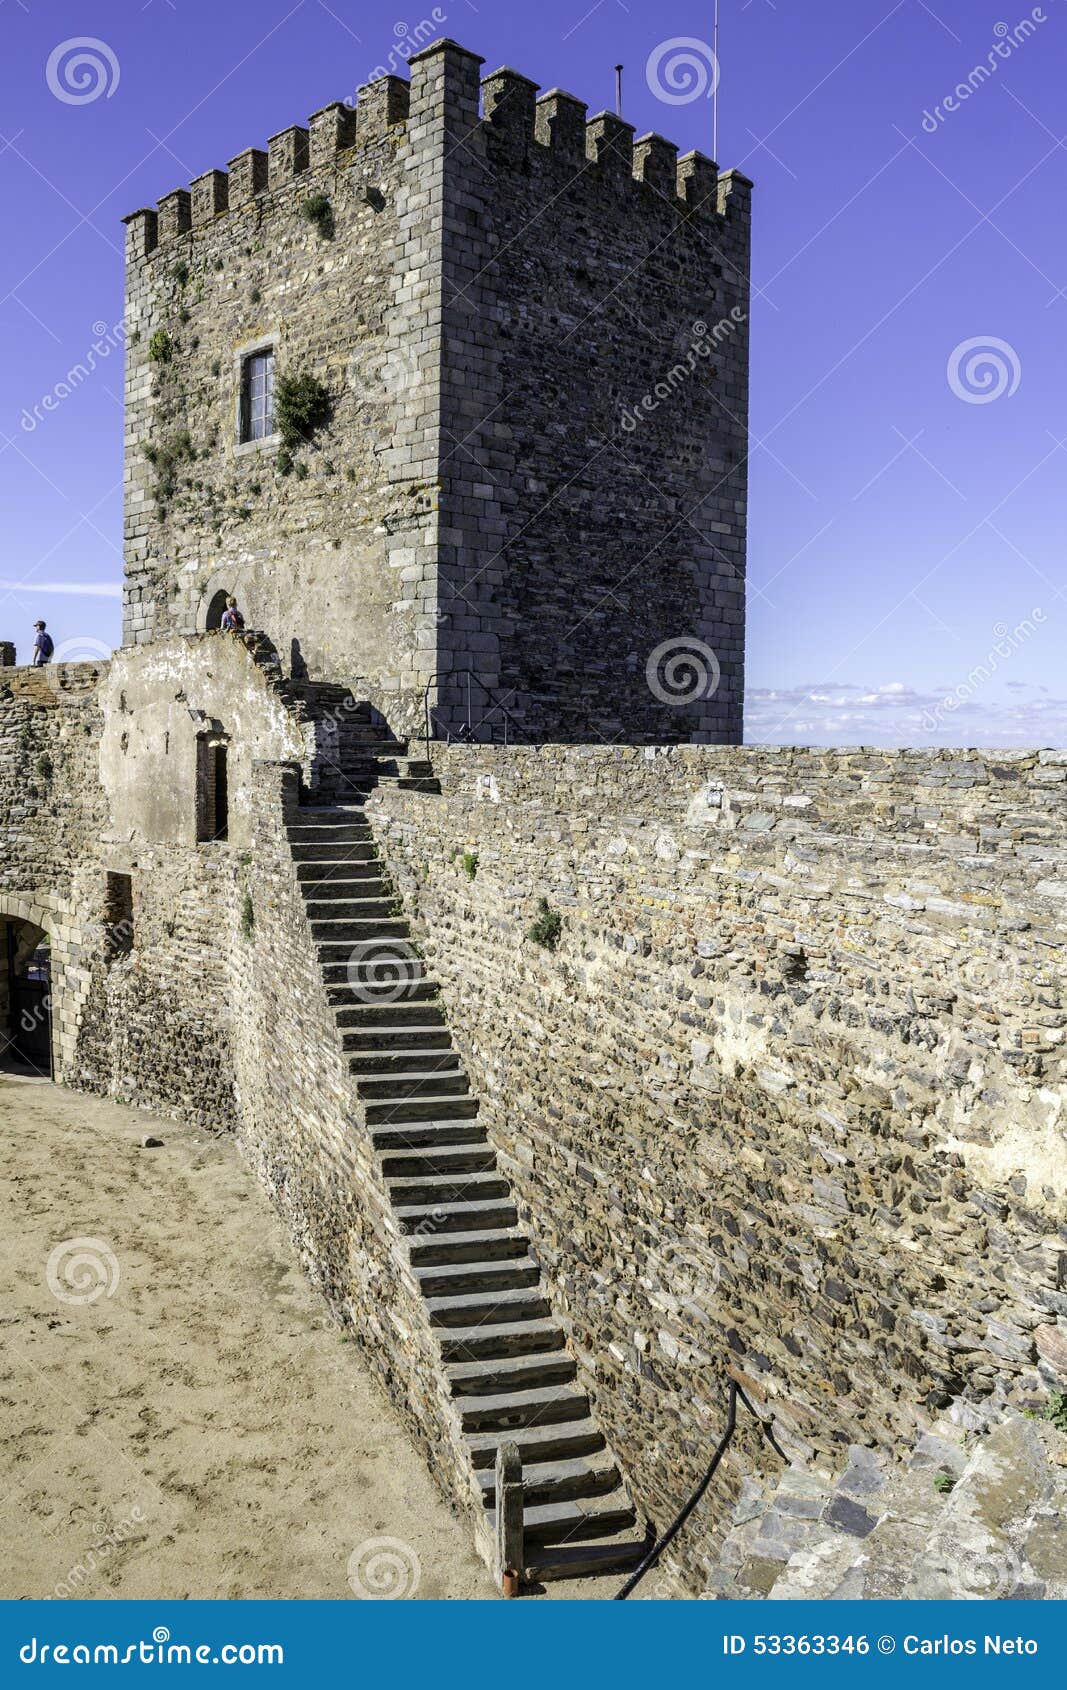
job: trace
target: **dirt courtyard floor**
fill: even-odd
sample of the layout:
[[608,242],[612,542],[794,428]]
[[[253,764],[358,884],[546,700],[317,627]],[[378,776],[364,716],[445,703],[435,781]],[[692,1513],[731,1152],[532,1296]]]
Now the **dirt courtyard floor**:
[[[352,1598],[395,1591],[425,1599],[492,1598],[496,1593],[463,1520],[454,1518],[358,1351],[325,1316],[261,1191],[229,1142],[115,1104],[0,1075],[2,1326],[0,1353],[0,1493],[6,1553],[0,1573],[0,1598]],[[551,1591],[555,1596],[604,1594],[589,1585]],[[147,1134],[162,1140],[162,1148],[141,1148]]]

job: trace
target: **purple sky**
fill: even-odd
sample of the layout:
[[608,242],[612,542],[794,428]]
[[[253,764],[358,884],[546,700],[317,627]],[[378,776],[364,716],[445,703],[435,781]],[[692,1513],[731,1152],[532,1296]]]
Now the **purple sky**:
[[[755,740],[842,743],[1067,744],[1067,682],[1062,675],[1067,499],[1067,163],[1062,112],[1067,56],[1067,6],[1055,0],[722,0],[720,162],[755,177],[748,738]],[[34,616],[44,615],[69,656],[92,655],[118,642],[121,563],[122,216],[358,86],[380,68],[403,70],[403,47],[434,8],[341,0],[122,0],[0,0],[0,186],[5,240],[0,255],[0,485],[5,523],[0,568],[0,633],[28,651]],[[638,127],[711,152],[711,103],[693,87],[656,85],[657,49],[679,37],[710,43],[712,3],[639,4],[637,0],[443,0],[443,33],[550,86],[561,85],[599,109],[613,103],[613,63],[625,62],[626,116]],[[98,98],[83,100],[48,63],[56,48],[80,36],[106,43]],[[96,369],[45,408],[97,341]]]

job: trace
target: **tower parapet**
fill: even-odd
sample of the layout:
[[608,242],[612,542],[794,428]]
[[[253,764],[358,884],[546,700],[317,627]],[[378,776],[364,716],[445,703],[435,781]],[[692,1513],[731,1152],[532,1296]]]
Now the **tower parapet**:
[[[632,125],[506,66],[484,75],[481,57],[444,39],[412,56],[409,82],[391,74],[360,88],[355,105],[337,100],[127,217],[128,303],[127,644],[203,627],[218,593],[236,592],[248,617],[314,678],[356,681],[399,728],[421,722],[424,689],[444,672],[510,695],[509,716],[535,737],[739,738],[744,600],[749,181],[655,132],[636,137]],[[681,704],[665,700],[645,677],[650,655],[666,642],[688,639],[714,654],[715,688]],[[280,421],[268,393],[289,375],[313,402],[303,419]]]

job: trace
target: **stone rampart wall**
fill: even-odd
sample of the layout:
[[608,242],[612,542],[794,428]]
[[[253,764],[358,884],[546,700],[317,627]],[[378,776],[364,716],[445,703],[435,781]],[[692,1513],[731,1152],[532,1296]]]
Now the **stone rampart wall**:
[[[1067,1231],[1064,1227],[1064,1000],[1067,888],[1063,825],[1067,754],[688,749],[552,748],[440,751],[443,797],[379,789],[370,810],[435,972],[490,1130],[514,1178],[558,1304],[643,1506],[664,1524],[701,1471],[722,1429],[729,1363],[761,1383],[790,1452],[838,1465],[849,1441],[891,1448],[958,1390],[984,1396],[1000,1384],[1029,1401],[1062,1377],[1067,1361]],[[689,1539],[687,1576],[699,1586],[716,1532],[709,1518]],[[563,922],[555,951],[529,937],[542,897]],[[729,1470],[734,1476],[766,1459],[749,1432]]]

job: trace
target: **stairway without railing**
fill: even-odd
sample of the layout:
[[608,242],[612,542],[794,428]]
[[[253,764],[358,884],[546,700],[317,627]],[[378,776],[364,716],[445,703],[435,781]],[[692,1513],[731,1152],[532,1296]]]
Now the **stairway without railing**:
[[491,1558],[495,1527],[495,1462],[501,1442],[516,1443],[523,1465],[526,1581],[626,1570],[639,1561],[648,1540],[635,1527],[635,1511],[552,1313],[540,1268],[519,1221],[514,1197],[479,1118],[479,1104],[453,1042],[438,989],[424,968],[363,808],[368,791],[385,779],[436,791],[426,762],[407,758],[405,745],[384,738],[365,706],[318,688],[315,703],[320,715],[329,706],[340,726],[334,763],[315,769],[312,790],[286,824],[295,874],[351,1080],[390,1202],[407,1277],[414,1280],[437,1359],[440,1394],[468,1466],[468,1479],[480,1518],[480,1549]]

